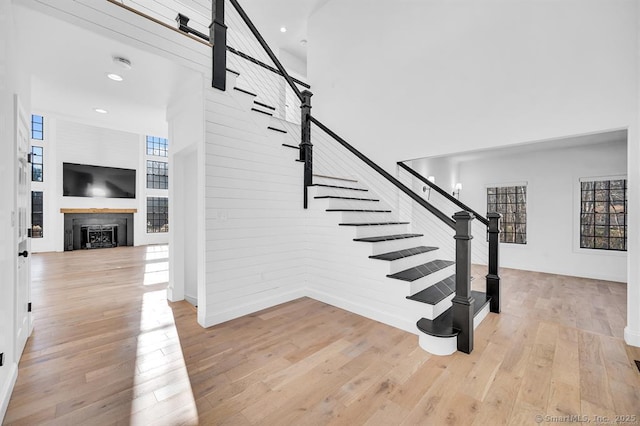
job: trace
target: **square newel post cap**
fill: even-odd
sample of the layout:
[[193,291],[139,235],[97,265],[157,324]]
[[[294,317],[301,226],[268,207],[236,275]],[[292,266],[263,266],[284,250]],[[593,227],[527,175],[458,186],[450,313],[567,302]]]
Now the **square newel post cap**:
[[466,211],[458,211],[460,212],[456,212],[453,216],[453,219],[457,221],[460,220],[471,220],[475,217],[473,213]]
[[489,212],[491,213],[487,213],[487,218],[490,219],[498,219],[502,217],[503,216],[499,213],[495,212]]

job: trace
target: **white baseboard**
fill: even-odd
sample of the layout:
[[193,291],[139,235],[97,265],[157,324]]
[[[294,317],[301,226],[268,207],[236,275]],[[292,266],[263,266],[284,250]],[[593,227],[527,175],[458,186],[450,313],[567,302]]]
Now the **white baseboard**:
[[198,302],[197,297],[194,297],[190,295],[185,294],[184,299],[185,300],[189,303],[194,306],[198,306]]
[[15,383],[17,379],[18,369],[17,363],[11,363],[11,364],[1,368],[7,368],[8,370],[7,380],[4,381],[4,383],[0,383],[0,424],[5,416]]
[[280,293],[255,301],[251,301],[245,304],[234,306],[228,309],[211,313],[208,312],[202,324],[199,319],[200,325],[206,328],[262,310],[306,296],[306,292],[303,287],[291,291]]
[[388,325],[408,332],[414,334],[418,334],[418,330],[416,326],[416,322],[403,317],[399,317],[390,313],[377,310],[366,305],[331,294],[312,288],[307,288],[305,295],[316,300],[326,303]]
[[631,346],[640,347],[640,331],[635,330],[631,330],[627,325],[624,330],[624,339],[627,344]]

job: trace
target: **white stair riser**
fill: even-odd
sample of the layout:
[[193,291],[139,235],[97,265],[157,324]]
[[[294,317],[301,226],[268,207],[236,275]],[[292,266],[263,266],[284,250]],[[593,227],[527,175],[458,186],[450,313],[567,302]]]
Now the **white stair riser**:
[[[432,354],[444,356],[454,354],[457,350],[457,337],[444,338],[432,336],[424,333],[419,333],[419,346],[424,350]],[[475,315],[474,320],[474,331],[489,312],[489,303],[482,310]]]
[[391,252],[410,248],[422,245],[423,242],[421,237],[416,237],[412,238],[406,238],[372,243],[368,242],[357,242],[360,244],[371,244],[371,254],[374,255],[382,254]]
[[[332,179],[327,177],[313,176],[313,184],[321,184],[337,186],[354,187],[363,187],[359,182],[353,182],[349,180],[336,179]],[[347,176],[343,176],[343,178],[349,179],[351,178]]]
[[[328,204],[330,209],[380,209],[380,210],[384,209],[389,210],[389,208],[383,203],[379,201],[357,200],[349,199],[333,198],[323,199],[324,200],[328,200]],[[355,198],[369,198],[358,195],[354,195]]]
[[377,222],[381,222],[398,221],[396,217],[392,213],[368,212],[338,212],[341,213],[341,223],[358,223]]
[[353,226],[348,228],[355,228],[355,238],[363,238],[376,236],[389,235],[394,235],[408,233],[408,225],[404,224],[398,224],[394,225],[386,225],[364,226]]

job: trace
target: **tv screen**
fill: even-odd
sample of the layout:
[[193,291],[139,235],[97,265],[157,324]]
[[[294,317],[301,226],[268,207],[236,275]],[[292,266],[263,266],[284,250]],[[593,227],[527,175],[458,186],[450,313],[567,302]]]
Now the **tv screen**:
[[63,196],[88,197],[123,198],[135,198],[136,192],[136,170],[69,163],[63,163]]

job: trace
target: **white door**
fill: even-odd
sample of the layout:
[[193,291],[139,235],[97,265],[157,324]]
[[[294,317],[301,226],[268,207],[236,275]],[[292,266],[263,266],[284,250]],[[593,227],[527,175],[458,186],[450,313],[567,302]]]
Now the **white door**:
[[31,315],[29,311],[30,295],[30,242],[27,231],[31,228],[30,206],[31,202],[30,181],[30,165],[28,161],[29,145],[29,121],[16,95],[14,103],[15,119],[16,163],[17,176],[16,180],[17,232],[17,245],[16,249],[17,275],[15,307],[16,317],[16,359],[19,360],[32,329]]

